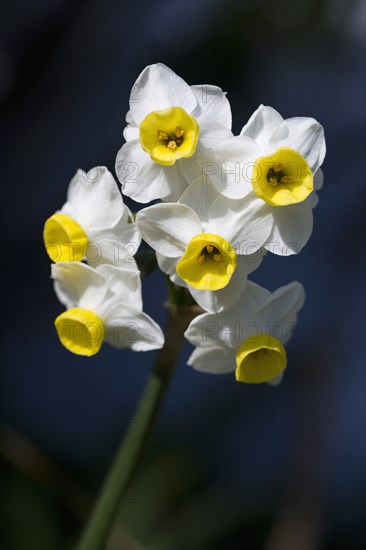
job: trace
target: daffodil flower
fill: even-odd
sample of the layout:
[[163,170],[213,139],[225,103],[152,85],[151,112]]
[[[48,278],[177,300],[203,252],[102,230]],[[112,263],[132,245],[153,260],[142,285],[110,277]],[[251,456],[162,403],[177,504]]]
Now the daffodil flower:
[[209,178],[220,193],[230,199],[239,201],[244,197],[252,196],[260,198],[264,209],[272,213],[273,221],[271,235],[264,247],[275,254],[286,255],[299,253],[310,237],[313,226],[313,218],[312,209],[317,203],[316,191],[322,187],[323,179],[320,167],[324,159],[326,150],[323,127],[313,118],[296,117],[285,120],[274,108],[261,105],[255,112],[241,131],[241,135],[227,140],[216,147],[216,162],[204,162],[202,166],[203,180]]
[[81,262],[61,262],[52,265],[51,277],[53,278],[56,293],[61,303],[66,306],[66,311],[60,314],[55,321],[55,325],[60,341],[68,350],[77,355],[92,356],[98,353],[104,341],[117,348],[130,348],[135,351],[146,351],[161,348],[164,342],[164,336],[159,326],[147,315],[142,310],[141,284],[139,272],[132,264],[127,267],[122,268],[106,264],[93,268]]
[[176,201],[191,181],[200,175],[203,161],[214,157],[211,149],[220,142],[233,136],[231,132],[231,109],[225,94],[220,88],[210,85],[189,86],[185,81],[164,65],[159,63],[145,68],[133,86],[130,98],[130,109],[126,115],[127,126],[124,131],[125,143],[117,154],[116,163],[116,172],[124,194],[141,203],[146,203],[156,199],[163,199],[167,201]]
[[208,311],[217,312],[232,305],[244,291],[247,275],[257,268],[263,256],[261,247],[268,237],[271,229],[271,220],[267,219],[270,214],[262,210],[260,200],[249,199],[246,204],[242,201],[238,209],[236,201],[223,201],[212,185],[208,183],[204,185],[199,181],[192,183],[182,196],[179,203],[162,203],[145,208],[138,213],[136,219],[143,237],[157,252],[157,260],[162,271],[168,274],[173,282],[182,286],[186,286],[199,305]]
[[133,257],[141,243],[141,237],[137,226],[129,209],[124,203],[117,184],[112,175],[105,167],[96,167],[86,173],[81,170],[77,171],[70,183],[67,194],[67,202],[62,206],[61,210],[52,215],[45,223],[43,235],[46,250],[52,262],[79,261],[84,259],[90,264],[94,266],[105,263],[123,266],[127,263],[134,263]]
[[289,341],[297,320],[297,314],[302,307],[305,299],[304,290],[300,283],[294,282],[280,288],[273,293],[249,281],[245,291],[231,308],[216,314],[206,313],[194,318],[184,336],[196,347],[188,361],[188,365],[199,371],[215,374],[222,374],[234,372],[237,382],[278,384],[281,380],[287,365],[287,354],[284,346]]

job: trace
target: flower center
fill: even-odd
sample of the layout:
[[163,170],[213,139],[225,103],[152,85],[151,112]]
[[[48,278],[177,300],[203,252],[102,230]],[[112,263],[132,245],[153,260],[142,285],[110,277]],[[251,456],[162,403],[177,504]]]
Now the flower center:
[[201,264],[205,263],[207,259],[208,261],[212,260],[216,262],[221,262],[222,260],[222,255],[219,249],[215,246],[211,244],[207,244],[202,250],[200,255],[197,260],[200,264]]
[[236,363],[237,367],[235,373],[237,382],[254,383],[261,383],[270,381],[280,374],[285,368],[287,364],[287,357],[286,352],[281,342],[273,336],[263,333],[255,337],[247,339],[241,344],[236,353]]
[[162,130],[158,130],[158,139],[163,142],[165,146],[173,150],[177,149],[176,148],[181,146],[183,142],[184,131],[181,127],[177,127],[174,132],[174,134],[172,134],[168,135],[167,133]]
[[88,238],[83,229],[78,223],[69,216],[60,212],[51,216],[45,223],[43,234],[44,242],[47,253],[51,260],[55,262],[76,261],[81,261],[85,254],[85,250],[88,243]]
[[141,123],[139,127],[140,133],[140,142],[143,148],[155,162],[164,165],[173,165],[178,159],[191,157],[195,152],[199,134],[199,127],[195,118],[179,107],[171,107],[171,108],[150,112]]
[[301,202],[306,199],[313,190],[313,176],[310,168],[306,160],[296,151],[288,147],[280,147],[271,155],[260,157],[256,160],[253,168],[252,181],[253,188],[258,197],[259,197],[269,204],[275,206],[283,206]]
[[290,182],[292,178],[285,173],[284,166],[282,163],[278,163],[274,165],[268,170],[266,177],[268,182],[270,186],[276,186],[280,183],[281,183],[285,184]]
[[229,243],[223,237],[213,234],[207,234],[203,233],[194,236],[189,243],[185,252],[177,264],[176,269],[178,275],[191,286],[200,290],[209,290],[214,291],[224,288],[229,282],[236,267],[236,255],[235,251]]
[[68,350],[77,355],[90,356],[94,355],[99,351],[104,339],[104,325],[101,319],[92,311],[76,307],[63,313],[56,318],[55,325],[60,341]]

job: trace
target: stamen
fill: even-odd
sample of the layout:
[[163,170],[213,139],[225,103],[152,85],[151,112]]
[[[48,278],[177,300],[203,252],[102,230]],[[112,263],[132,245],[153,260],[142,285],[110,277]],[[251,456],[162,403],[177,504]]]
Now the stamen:
[[289,176],[285,175],[284,166],[282,163],[276,163],[267,171],[267,181],[270,186],[275,187],[280,183],[284,184],[292,182],[294,180]]
[[157,133],[159,141],[163,141],[165,146],[172,150],[174,150],[182,145],[183,141],[184,130],[180,127],[177,127],[174,134],[168,134],[164,131],[159,129]]
[[222,256],[218,248],[213,245],[209,244],[207,244],[202,250],[201,254],[198,259],[199,263],[203,264],[206,260],[210,260],[211,258],[216,262],[221,262],[222,260]]
[[158,135],[158,139],[164,141],[164,140],[168,140],[169,138],[169,136],[163,131],[159,130],[157,133]]

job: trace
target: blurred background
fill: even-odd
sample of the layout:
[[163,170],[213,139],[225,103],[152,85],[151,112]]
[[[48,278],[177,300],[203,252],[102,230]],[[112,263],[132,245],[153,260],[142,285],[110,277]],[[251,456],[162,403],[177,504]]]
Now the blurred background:
[[[191,349],[187,342],[135,483],[122,502],[107,548],[117,550],[152,548],[157,550],[218,549],[279,550],[358,549],[364,546],[365,468],[364,240],[365,198],[365,3],[360,0],[158,1],[121,1],[11,0],[2,3],[0,23],[1,203],[4,313],[2,317],[1,416],[0,468],[1,496],[0,543],[5,550],[73,549],[151,368],[155,353],[135,354],[106,347],[95,357],[87,360],[70,354],[59,344],[52,322],[63,309],[55,297],[49,275],[49,261],[42,245],[43,221],[63,204],[69,181],[77,170],[105,164],[113,173],[115,157],[121,145],[130,90],[141,70],[148,64],[163,61],[190,84],[215,84],[227,91],[233,113],[233,130],[237,134],[260,103],[271,105],[285,117],[312,116],[324,124],[327,143],[325,182],[316,211],[313,237],[298,257],[267,257],[252,279],[272,290],[297,278],[304,284],[308,297],[296,332],[288,348],[289,367],[280,387],[239,385],[232,376],[216,377],[197,373],[185,364]],[[166,319],[164,277],[156,270],[143,284],[145,310],[163,326]],[[127,201],[132,210],[141,207]]]

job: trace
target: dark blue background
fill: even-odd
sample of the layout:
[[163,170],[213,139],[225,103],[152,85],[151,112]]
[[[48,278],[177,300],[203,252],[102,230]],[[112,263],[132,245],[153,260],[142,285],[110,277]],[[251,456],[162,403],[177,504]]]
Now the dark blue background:
[[[148,64],[163,61],[190,84],[213,83],[227,90],[233,113],[233,129],[237,134],[260,102],[274,107],[285,117],[312,116],[324,124],[327,146],[323,185],[311,240],[298,257],[284,258],[268,256],[252,279],[272,290],[295,279],[304,283],[307,299],[296,334],[288,348],[289,366],[281,387],[238,385],[232,376],[217,377],[197,373],[185,364],[191,347],[186,345],[153,436],[150,454],[171,447],[184,448],[197,464],[210,487],[229,487],[227,501],[239,499],[243,515],[269,508],[274,527],[281,518],[277,513],[291,483],[298,495],[291,501],[306,526],[314,526],[319,546],[347,542],[348,548],[359,548],[365,492],[364,465],[365,456],[364,293],[365,84],[364,51],[365,6],[361,1],[295,2],[138,1],[60,2],[8,2],[2,7],[0,52],[2,277],[2,326],[1,419],[31,438],[42,449],[84,479],[96,491],[126,427],[151,368],[154,353],[136,354],[105,347],[94,359],[74,357],[59,345],[52,321],[61,311],[49,279],[50,265],[41,240],[44,220],[63,204],[69,181],[77,169],[105,165],[113,172],[116,153],[123,142],[122,134],[130,89],[141,70]],[[143,285],[145,310],[164,326],[166,289],[162,275],[156,271]],[[240,528],[232,542],[240,547]]]

